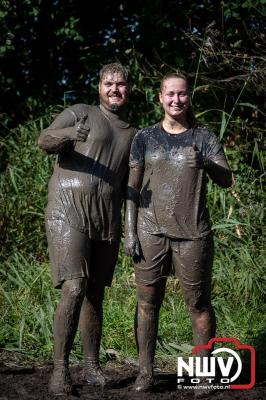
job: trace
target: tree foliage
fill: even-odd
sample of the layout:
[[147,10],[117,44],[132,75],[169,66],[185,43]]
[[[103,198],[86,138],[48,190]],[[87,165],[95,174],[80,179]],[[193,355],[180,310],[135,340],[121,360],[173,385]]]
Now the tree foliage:
[[[209,96],[201,105],[205,107],[212,103],[216,95],[219,107],[225,102],[234,104],[242,84],[249,79],[246,89],[248,93],[245,101],[259,107],[265,87],[265,33],[263,29],[263,18],[266,6],[266,0],[226,1],[216,1],[204,0],[197,2],[191,2],[176,0],[97,1],[93,5],[93,10],[90,2],[78,0],[22,0],[18,1],[5,0],[1,1],[0,19],[0,34],[1,40],[0,55],[2,68],[1,81],[1,97],[4,99],[1,112],[1,119],[4,126],[12,127],[39,114],[50,104],[79,101],[96,102],[95,86],[101,65],[116,59],[130,66],[135,77],[138,88],[154,87],[161,74],[168,69],[180,69],[189,73],[197,88],[207,84],[207,89],[219,88],[220,92],[215,90],[215,96]],[[143,97],[135,96],[138,103],[143,102]],[[142,70],[141,75],[136,65],[136,60]],[[200,89],[200,94],[205,93],[206,87]],[[225,89],[228,94],[226,100],[224,96]]]

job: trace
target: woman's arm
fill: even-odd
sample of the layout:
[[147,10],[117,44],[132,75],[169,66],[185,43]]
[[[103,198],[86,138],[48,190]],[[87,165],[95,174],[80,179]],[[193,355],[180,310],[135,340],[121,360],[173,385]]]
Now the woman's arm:
[[137,220],[139,201],[139,194],[142,184],[144,167],[140,166],[136,166],[130,168],[127,193],[126,210],[125,223],[125,245],[124,243],[125,254],[132,257],[136,256],[140,256],[140,246],[137,234]]
[[217,184],[222,187],[225,188],[231,187],[233,183],[233,175],[227,162],[226,159],[220,159],[216,161],[209,160],[207,159],[204,164],[206,170],[211,179]]
[[211,158],[204,157],[195,144],[193,143],[191,151],[187,156],[187,161],[191,168],[205,169],[208,174],[213,181],[220,186],[224,188],[227,188],[233,185],[233,175],[226,158],[223,152],[219,157],[214,160],[209,159]]

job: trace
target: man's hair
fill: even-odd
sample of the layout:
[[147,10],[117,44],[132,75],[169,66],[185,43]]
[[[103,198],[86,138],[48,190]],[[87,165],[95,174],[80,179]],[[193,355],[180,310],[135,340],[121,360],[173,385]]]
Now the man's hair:
[[[186,75],[180,72],[168,72],[170,73],[165,74],[162,79],[161,81],[160,88],[160,92],[162,92],[164,83],[169,79],[173,78],[182,79],[186,82],[187,88],[189,92],[189,84],[188,79]],[[195,116],[192,105],[190,103],[188,108],[186,117],[188,122],[191,127],[196,127],[197,125],[196,117]]]
[[102,81],[104,76],[107,74],[109,74],[120,73],[128,84],[132,83],[131,82],[131,77],[128,70],[120,63],[109,63],[111,64],[107,64],[102,67],[99,73],[100,81]]

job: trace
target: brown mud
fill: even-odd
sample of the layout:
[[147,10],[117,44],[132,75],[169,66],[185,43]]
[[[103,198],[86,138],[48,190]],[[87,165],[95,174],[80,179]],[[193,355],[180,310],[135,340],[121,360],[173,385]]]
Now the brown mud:
[[[52,364],[41,364],[29,366],[19,366],[8,363],[0,363],[0,400],[49,400],[58,399],[79,400],[106,399],[113,400],[117,399],[142,400],[166,400],[164,399],[190,400],[194,399],[194,394],[192,390],[186,391],[176,389],[176,376],[174,372],[166,372],[157,370],[155,374],[156,378],[156,382],[153,391],[149,393],[133,393],[132,387],[137,374],[137,370],[135,366],[110,362],[104,367],[104,372],[110,378],[110,382],[107,387],[103,389],[90,387],[84,384],[81,379],[81,366],[72,366],[70,369],[74,385],[74,393],[67,397],[61,396],[53,396],[48,393],[48,383],[52,368]],[[211,400],[233,400],[237,399],[252,400],[262,400],[266,399],[266,380],[262,381],[250,390],[240,390],[218,391],[204,398]]]

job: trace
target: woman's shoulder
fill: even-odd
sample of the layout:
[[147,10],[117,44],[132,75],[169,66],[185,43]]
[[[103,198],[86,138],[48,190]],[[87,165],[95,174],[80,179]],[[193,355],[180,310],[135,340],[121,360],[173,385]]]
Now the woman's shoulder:
[[193,128],[193,132],[196,136],[201,138],[201,139],[206,141],[207,140],[214,138],[218,139],[217,138],[217,135],[211,130],[207,127],[203,125],[197,125],[197,126]]
[[138,135],[138,136],[142,137],[146,137],[154,133],[154,131],[158,129],[159,125],[159,123],[155,123],[155,124],[147,126],[147,127],[142,128],[138,130],[136,136]]

